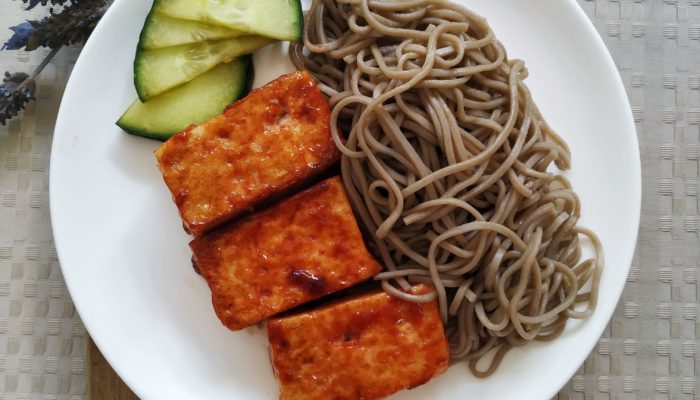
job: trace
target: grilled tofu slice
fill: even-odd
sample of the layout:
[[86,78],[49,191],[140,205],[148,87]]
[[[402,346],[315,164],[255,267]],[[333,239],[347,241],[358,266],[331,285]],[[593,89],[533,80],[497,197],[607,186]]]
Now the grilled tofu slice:
[[230,219],[254,208],[272,197],[279,197],[299,187],[337,161],[340,155],[330,133],[330,114],[327,102],[308,72],[298,72],[283,76],[252,92],[246,97],[230,106],[223,114],[199,125],[190,127],[165,142],[156,152],[159,168],[178,208],[186,229],[196,236]]
[[339,178],[334,177],[254,215],[194,239],[190,244],[196,266],[207,281],[212,292],[212,300],[216,313],[224,325],[233,330],[241,329],[296,306],[371,278],[382,268],[367,250]]
[[[440,318],[436,301],[421,304],[408,302],[381,292],[358,297],[312,311],[268,321],[268,332],[273,369],[281,388],[280,399],[285,400],[364,400],[379,399],[406,388],[413,388],[426,382],[447,369],[449,356],[448,345]],[[411,288],[414,293],[426,293],[432,290],[430,286],[418,285]]]

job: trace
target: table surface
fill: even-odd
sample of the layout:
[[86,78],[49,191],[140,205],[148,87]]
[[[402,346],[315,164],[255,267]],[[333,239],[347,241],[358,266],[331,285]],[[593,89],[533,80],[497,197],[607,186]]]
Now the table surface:
[[[700,358],[697,353],[700,336],[700,322],[698,318],[700,249],[698,237],[698,184],[700,149],[700,0],[578,0],[604,39],[616,61],[630,99],[638,131],[643,167],[643,202],[638,247],[625,290],[614,315],[594,351],[557,397],[561,399],[700,399]],[[37,102],[30,104],[22,117],[0,128],[0,399],[82,400],[88,398],[103,400],[132,398],[93,347],[65,288],[52,239],[48,205],[49,157],[54,122],[67,79],[80,51],[79,47],[64,48],[38,79]],[[10,35],[5,28],[46,12],[42,6],[27,14],[19,1],[0,0],[0,42]],[[0,51],[0,71],[31,71],[48,51],[40,50],[30,53],[22,51]]]

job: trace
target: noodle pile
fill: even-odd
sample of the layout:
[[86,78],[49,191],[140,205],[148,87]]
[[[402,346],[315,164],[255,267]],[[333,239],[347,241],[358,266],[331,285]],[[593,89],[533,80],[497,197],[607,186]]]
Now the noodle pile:
[[[332,134],[342,153],[342,177],[354,209],[372,235],[386,271],[377,276],[386,292],[419,303],[437,298],[450,343],[452,359],[467,359],[474,375],[486,376],[494,372],[507,350],[534,340],[550,340],[561,334],[568,318],[585,318],[594,311],[603,264],[601,243],[592,231],[577,226],[581,204],[567,179],[548,170],[553,163],[560,171],[570,167],[570,152],[565,142],[544,122],[524,82],[527,72],[521,60],[510,60],[483,18],[452,2],[435,0],[314,0],[306,21],[303,46],[292,47],[292,57],[298,69],[308,69],[316,77],[332,108]],[[421,297],[404,293],[410,282],[433,283],[436,292]],[[580,236],[589,237],[597,254],[593,259],[581,260]]]

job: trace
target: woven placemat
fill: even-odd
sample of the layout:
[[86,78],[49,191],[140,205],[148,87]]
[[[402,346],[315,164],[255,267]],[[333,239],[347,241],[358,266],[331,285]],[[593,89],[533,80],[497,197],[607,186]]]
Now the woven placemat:
[[[85,345],[87,334],[76,312],[64,283],[53,243],[49,217],[48,192],[50,148],[56,115],[67,79],[79,49],[74,48],[63,50],[51,65],[46,68],[37,83],[37,101],[30,104],[22,119],[13,120],[6,127],[0,127],[0,399],[39,399],[43,400],[64,399],[77,400],[84,399],[86,390]],[[0,74],[7,70],[31,72],[41,61],[48,51],[41,50],[34,52],[0,51]],[[41,7],[29,13],[21,11],[22,3],[18,1],[0,0],[0,42],[4,42],[9,35],[8,27],[26,19],[34,19],[46,10]]]
[[637,250],[626,288],[611,322],[593,352],[571,381],[560,393],[559,399],[700,399],[700,359],[697,355],[700,327],[698,320],[698,268],[700,248],[698,238],[698,174],[700,107],[700,0],[606,1],[578,1],[594,23],[614,57],[627,90],[637,127],[642,159],[643,179],[642,216]]
[[[700,333],[698,310],[700,244],[698,238],[698,184],[700,145],[700,0],[579,0],[612,52],[628,92],[637,125],[641,149],[643,173],[643,200],[639,245],[625,291],[614,316],[593,353],[557,397],[561,399],[700,399],[700,359],[697,355]],[[0,399],[85,399],[85,333],[63,282],[52,240],[48,203],[48,163],[55,118],[65,84],[80,49],[63,49],[38,80],[38,102],[30,104],[22,119],[0,128]],[[46,51],[28,52],[0,51],[0,71],[31,71],[42,59]],[[0,42],[6,38],[6,28],[30,17],[25,11],[20,14],[20,1],[0,0]]]

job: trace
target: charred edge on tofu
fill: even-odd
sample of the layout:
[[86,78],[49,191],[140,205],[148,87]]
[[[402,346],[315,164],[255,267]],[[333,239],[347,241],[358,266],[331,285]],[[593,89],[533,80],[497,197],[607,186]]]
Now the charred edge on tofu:
[[[259,213],[265,212],[266,210],[280,202],[309,189],[332,177],[340,175],[340,166],[339,162],[335,162],[328,168],[313,175],[308,179],[284,188],[277,193],[266,199],[258,203],[257,207],[248,207],[245,211],[234,217],[216,225],[215,227],[203,233],[202,235],[212,235],[219,231],[225,230],[228,226],[237,224]],[[363,235],[363,240],[367,245],[367,239],[372,236],[365,237],[365,232],[369,232],[363,226],[353,210],[353,214]],[[183,222],[183,228],[186,233],[191,234],[187,227]],[[373,257],[378,260],[377,255],[368,248]],[[174,202],[177,204],[177,200],[173,197]]]
[[191,258],[191,260],[192,266],[194,270],[198,275],[202,276],[202,273],[198,266],[197,261],[194,255]]
[[350,300],[350,299],[377,292],[382,290],[380,285],[377,281],[371,280],[367,280],[333,293],[328,294],[319,298],[297,306],[293,308],[280,313],[274,316],[276,318],[280,318],[300,314],[324,307]]

